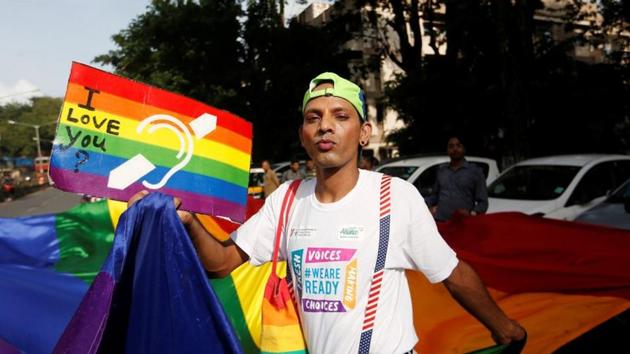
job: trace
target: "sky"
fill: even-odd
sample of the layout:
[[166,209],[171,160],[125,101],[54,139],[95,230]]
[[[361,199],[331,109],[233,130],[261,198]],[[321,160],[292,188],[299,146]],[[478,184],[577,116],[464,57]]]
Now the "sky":
[[[42,95],[60,97],[64,96],[72,61],[77,61],[110,71],[111,69],[92,62],[95,57],[115,48],[111,36],[126,28],[130,21],[146,10],[150,0],[0,0],[0,105],[15,102],[27,103],[30,97]],[[290,0],[286,8],[287,18],[300,12],[307,5],[299,5]]]

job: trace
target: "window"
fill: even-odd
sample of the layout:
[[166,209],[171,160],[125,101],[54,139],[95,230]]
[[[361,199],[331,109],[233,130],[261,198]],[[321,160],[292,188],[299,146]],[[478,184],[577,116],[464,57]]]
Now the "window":
[[614,160],[600,163],[589,169],[579,182],[566,204],[567,207],[578,204],[585,204],[598,197],[600,197],[611,191],[616,187],[613,175],[615,164]]
[[622,160],[618,161],[615,161],[613,171],[614,183],[615,187],[620,185],[630,178],[630,160]]
[[488,178],[489,170],[489,166],[488,164],[483,162],[469,161],[471,163],[475,165],[481,169],[486,180]]
[[551,165],[520,165],[509,169],[488,187],[488,197],[523,200],[552,200],[558,198],[566,189],[581,167],[573,166]]
[[423,197],[428,197],[433,191],[433,190],[437,176],[437,171],[440,166],[446,165],[446,162],[441,164],[435,165],[430,167],[421,173],[418,177],[413,183],[415,187],[416,187]]
[[404,180],[408,180],[409,178],[418,168],[417,166],[390,166],[379,169],[379,172],[389,175],[393,177],[398,177]]

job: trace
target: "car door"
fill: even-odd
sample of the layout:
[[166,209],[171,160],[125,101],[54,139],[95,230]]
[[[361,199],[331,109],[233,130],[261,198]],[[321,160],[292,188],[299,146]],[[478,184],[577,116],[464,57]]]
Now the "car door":
[[591,167],[582,177],[569,197],[564,207],[548,215],[558,219],[569,220],[574,220],[579,214],[604,200],[607,194],[613,190],[616,186],[614,174],[615,161],[605,161],[597,164]]

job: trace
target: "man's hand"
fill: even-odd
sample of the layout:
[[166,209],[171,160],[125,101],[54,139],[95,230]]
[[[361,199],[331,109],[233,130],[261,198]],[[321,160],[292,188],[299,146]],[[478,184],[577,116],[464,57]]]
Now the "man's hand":
[[465,208],[461,208],[456,210],[456,212],[459,214],[467,216],[471,215],[471,214],[470,210],[469,210]]
[[526,333],[522,326],[517,322],[507,317],[490,296],[478,275],[466,262],[460,260],[459,263],[448,278],[443,282],[446,287],[455,300],[490,330],[493,339],[500,344],[507,344],[514,340],[520,340],[525,338]]
[[143,190],[135,194],[129,199],[127,204],[127,208],[129,208],[134,204],[149,194],[149,192],[145,190]]
[[499,344],[507,344],[513,341],[518,341],[524,339],[526,334],[525,330],[517,321],[510,319],[509,324],[506,328],[492,332],[492,337],[495,342]]

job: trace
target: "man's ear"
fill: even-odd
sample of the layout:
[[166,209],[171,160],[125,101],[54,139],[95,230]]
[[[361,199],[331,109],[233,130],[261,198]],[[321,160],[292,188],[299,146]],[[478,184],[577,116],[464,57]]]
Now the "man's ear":
[[371,135],[372,129],[371,123],[369,121],[365,121],[367,122],[362,123],[361,128],[360,138],[360,142],[366,142],[366,146],[368,141]]

